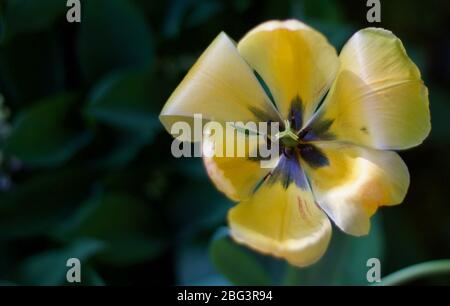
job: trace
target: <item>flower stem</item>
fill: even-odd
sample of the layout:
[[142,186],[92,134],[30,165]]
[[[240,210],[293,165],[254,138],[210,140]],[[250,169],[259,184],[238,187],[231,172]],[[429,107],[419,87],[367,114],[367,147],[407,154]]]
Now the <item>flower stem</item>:
[[410,282],[417,279],[424,277],[436,275],[440,275],[448,273],[450,274],[450,259],[446,259],[442,260],[438,260],[426,262],[410,266],[393,273],[387,276],[383,277],[381,282],[376,284],[380,286],[386,286],[399,285]]

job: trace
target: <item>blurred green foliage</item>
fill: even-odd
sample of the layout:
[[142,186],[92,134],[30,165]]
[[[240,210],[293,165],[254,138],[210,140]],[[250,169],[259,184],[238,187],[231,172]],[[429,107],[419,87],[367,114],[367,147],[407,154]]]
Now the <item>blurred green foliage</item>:
[[[65,21],[66,0],[0,0],[0,92],[4,99],[0,119],[0,284],[65,285],[66,259],[77,256],[82,262],[83,285],[124,284],[272,284],[299,285],[322,284],[366,284],[367,258],[376,257],[381,259],[383,275],[414,263],[432,259],[450,257],[450,208],[448,204],[450,173],[450,36],[447,30],[450,13],[449,3],[439,1],[382,1],[382,23],[377,25],[391,30],[402,39],[408,52],[419,66],[430,92],[433,133],[421,147],[401,153],[411,172],[411,187],[403,206],[383,209],[375,218],[371,234],[363,238],[349,237],[335,229],[329,250],[320,262],[306,269],[296,269],[282,261],[258,254],[233,242],[226,233],[226,212],[233,204],[213,188],[206,175],[200,160],[176,160],[170,153],[171,137],[163,131],[157,117],[165,101],[195,60],[221,30],[237,40],[258,23],[271,19],[299,18],[322,31],[339,50],[354,31],[367,26],[365,1],[297,0],[250,1],[188,0],[153,1],[137,0],[82,0],[82,24],[70,24]],[[427,280],[428,283],[448,283],[448,279]]]

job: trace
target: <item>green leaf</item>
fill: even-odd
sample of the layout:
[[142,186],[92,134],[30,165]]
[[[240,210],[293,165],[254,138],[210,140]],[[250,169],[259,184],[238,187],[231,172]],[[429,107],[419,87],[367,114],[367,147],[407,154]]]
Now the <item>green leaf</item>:
[[125,193],[109,193],[96,195],[83,204],[77,212],[59,228],[53,235],[63,240],[69,240],[77,238],[91,238],[105,242],[105,248],[97,257],[99,261],[114,265],[127,265],[151,260],[162,253],[166,246],[166,239],[160,217],[155,209],[135,196]]
[[130,73],[118,74],[108,77],[102,81],[95,87],[90,96],[88,104],[86,108],[86,113],[90,118],[118,128],[144,133],[150,137],[160,130],[161,125],[158,119],[158,110],[152,98],[152,80],[150,75],[146,72],[128,72]]
[[[66,274],[69,268],[66,265],[68,259],[73,258],[79,259],[81,263],[81,283],[86,281],[83,267],[91,257],[97,253],[103,248],[103,244],[97,240],[87,239],[81,239],[74,242],[70,245],[64,248],[55,250],[47,251],[27,258],[21,265],[18,273],[21,284],[30,285],[61,285],[66,283]],[[88,278],[93,276],[88,274]]]
[[193,10],[188,16],[186,22],[189,27],[193,27],[198,26],[205,23],[210,20],[216,15],[223,11],[224,7],[224,3],[217,0],[211,0],[209,1],[205,1],[201,2],[194,6]]
[[449,143],[450,139],[450,127],[448,123],[448,119],[450,115],[450,105],[449,100],[450,98],[448,92],[437,87],[430,89],[430,106],[432,126],[430,137],[435,143],[445,145]]
[[338,24],[343,22],[344,17],[344,13],[341,6],[337,2],[333,1],[323,0],[314,0],[316,1],[311,1],[297,2],[297,4],[301,6],[301,12],[304,14],[297,14],[301,16],[295,16],[298,17],[306,17],[313,18],[321,20],[326,20],[330,22],[333,22]]
[[104,156],[98,161],[98,165],[107,168],[113,168],[122,167],[129,163],[136,157],[143,147],[149,143],[149,137],[145,133],[133,132],[119,130],[115,130],[114,141],[112,145],[108,150],[106,156]]
[[85,267],[84,272],[83,271],[84,275],[83,280],[81,284],[83,285],[90,286],[105,286],[106,284],[102,277],[91,267],[89,266],[87,267]]
[[450,259],[442,259],[440,260],[434,260],[426,262],[420,263],[404,268],[382,278],[381,282],[375,284],[375,285],[388,286],[396,286],[413,282],[419,279],[428,278],[436,278],[440,277],[447,276],[447,280],[444,284],[448,284],[448,276],[450,273]]
[[231,283],[218,273],[211,262],[209,251],[209,239],[203,239],[196,237],[198,238],[185,241],[176,245],[175,260],[176,284],[181,286],[190,285],[190,286],[219,285],[223,286],[227,285],[231,285]]
[[325,35],[325,36],[336,49],[340,50],[345,43],[358,29],[348,23],[342,22],[344,18],[344,13],[341,6],[336,1],[320,0],[314,1],[303,1],[305,2],[296,1],[292,3],[291,13],[292,17],[297,18],[313,27]]
[[125,0],[98,0],[85,2],[83,10],[83,18],[78,39],[78,53],[82,69],[88,81],[94,81],[99,79],[112,71],[133,68],[142,68],[149,67],[153,60],[153,44],[150,30],[141,14],[134,6],[131,1]]
[[197,0],[171,0],[170,3],[170,8],[165,18],[162,31],[164,36],[168,38],[172,38],[177,36],[179,34],[184,18],[188,11]]
[[73,107],[76,100],[75,96],[67,94],[62,94],[38,102],[33,106],[27,109],[20,114],[13,126],[11,133],[6,142],[6,150],[28,164],[34,166],[57,166],[67,161],[79,150],[89,142],[91,135],[87,132],[80,132],[74,121],[76,117],[73,113]]
[[57,226],[64,220],[73,214],[76,209],[78,204],[85,198],[91,187],[92,181],[96,174],[90,168],[75,166],[73,167],[66,167],[44,172],[37,173],[27,179],[22,181],[8,192],[4,193],[0,193],[0,238],[13,239],[31,237],[47,234]]
[[111,131],[115,138],[110,139],[99,134],[103,141],[111,144],[107,151],[106,156],[102,156],[101,164],[107,167],[114,167],[124,165],[133,159],[145,145],[150,144],[158,133],[163,129],[158,119],[159,107],[155,105],[154,96],[152,77],[148,72],[140,71],[114,74],[101,81],[92,91],[89,98],[89,102],[85,109],[85,113],[89,120],[107,126]]
[[221,225],[225,222],[228,209],[231,208],[231,202],[215,189],[211,182],[206,178],[197,179],[193,177],[192,172],[189,172],[189,180],[185,179],[181,188],[174,196],[174,201],[170,202],[168,207],[170,214],[171,220],[173,224],[180,236],[185,237],[196,234],[199,231],[207,229],[214,229]]
[[252,254],[248,249],[243,246],[236,244],[229,236],[227,229],[222,228],[217,231],[210,246],[210,253],[211,259],[217,270],[235,285],[270,285],[271,281],[269,275],[257,257]]
[[366,277],[369,267],[367,267],[367,260],[371,258],[378,258],[383,264],[383,248],[384,244],[382,227],[378,215],[372,219],[372,226],[369,236],[357,237],[348,235],[336,229],[333,234],[332,240],[328,249],[322,259],[314,265],[301,269],[286,264],[286,272],[283,285],[368,285]]
[[247,10],[248,10],[252,3],[251,4],[251,0],[234,0],[232,3],[235,8],[238,11],[236,12],[242,13]]
[[17,286],[19,285],[10,281],[4,280],[0,280],[0,286]]
[[207,1],[189,0],[173,0],[170,4],[170,8],[165,18],[162,31],[164,36],[169,39],[177,37],[184,27],[188,28],[200,26],[211,20],[225,9],[225,5],[222,1],[214,0]]
[[2,45],[4,40],[5,32],[5,27],[4,18],[2,14],[0,14],[0,45]]
[[2,85],[2,93],[8,97],[9,105],[22,106],[28,103],[46,96],[64,91],[65,81],[65,73],[63,45],[57,32],[49,32],[41,32],[31,35],[17,36],[3,44],[0,49],[0,78]]
[[337,23],[333,22],[320,20],[312,20],[309,24],[319,31],[325,35],[331,44],[338,50],[342,49],[342,48],[348,40],[348,39],[359,29],[351,25]]
[[5,13],[5,25],[8,37],[17,34],[41,31],[53,25],[59,17],[65,14],[67,8],[66,5],[66,1],[58,0],[41,0],[37,1],[33,0],[9,0],[7,3]]

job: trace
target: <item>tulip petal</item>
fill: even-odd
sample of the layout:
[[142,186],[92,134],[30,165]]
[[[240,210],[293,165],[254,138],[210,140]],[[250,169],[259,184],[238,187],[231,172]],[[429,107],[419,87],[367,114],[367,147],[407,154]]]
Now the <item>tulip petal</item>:
[[397,153],[390,151],[384,151],[336,142],[325,141],[315,143],[329,163],[321,167],[311,167],[306,161],[302,161],[317,202],[333,221],[344,231],[350,234],[358,236],[368,234],[370,227],[370,218],[376,211],[378,207],[386,205],[395,205],[402,202],[406,194],[409,184],[409,175],[407,167]]
[[185,122],[193,126],[193,118],[195,114],[201,114],[204,121],[231,122],[241,121],[245,123],[250,121],[257,122],[280,121],[278,113],[252,70],[240,56],[235,45],[225,33],[221,33],[211,44],[194,65],[167,101],[160,115],[160,119],[168,132],[170,132],[173,124],[180,121]]
[[420,144],[430,132],[430,119],[428,93],[417,67],[409,58],[400,40],[389,31],[381,29],[367,28],[356,33],[345,45],[340,55],[341,63],[337,78],[321,108],[310,125],[305,140],[323,140],[336,139],[379,149],[406,149]]
[[[312,192],[307,184],[300,187],[293,181],[287,185],[279,178],[287,178],[281,175],[271,179],[267,179],[249,200],[241,202],[230,210],[228,217],[232,237],[238,242],[246,245],[260,252],[283,258],[295,266],[307,266],[319,260],[326,250],[331,236],[331,224],[325,213],[316,205]],[[302,182],[306,182],[306,178],[300,169],[294,174],[303,176]],[[283,167],[287,166],[287,163],[283,163]]]
[[245,59],[260,75],[271,91],[279,111],[283,118],[296,117],[298,112],[294,104],[299,101],[301,102],[303,123],[309,119],[323,96],[335,78],[339,63],[336,51],[321,33],[296,20],[289,20],[285,21],[270,21],[262,24],[249,32],[238,44],[238,51]]
[[[273,156],[273,161],[271,161],[271,156],[261,156],[260,149],[267,144],[265,136],[257,134],[248,134],[240,132],[235,133],[231,130],[224,129],[224,135],[210,135],[207,130],[203,138],[203,159],[205,167],[210,178],[218,190],[225,194],[229,198],[235,201],[239,201],[247,199],[252,196],[255,189],[261,182],[266,175],[271,171],[271,163],[276,164],[278,156]],[[245,148],[244,152],[239,148]],[[266,162],[263,167],[263,162]]]

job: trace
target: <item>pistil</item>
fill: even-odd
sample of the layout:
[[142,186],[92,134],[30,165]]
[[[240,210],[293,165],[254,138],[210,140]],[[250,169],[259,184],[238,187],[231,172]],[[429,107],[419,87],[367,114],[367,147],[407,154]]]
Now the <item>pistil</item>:
[[299,138],[291,128],[291,124],[289,120],[285,120],[285,130],[281,132],[277,133],[276,138],[280,141],[283,146],[289,148],[296,148],[299,142]]

